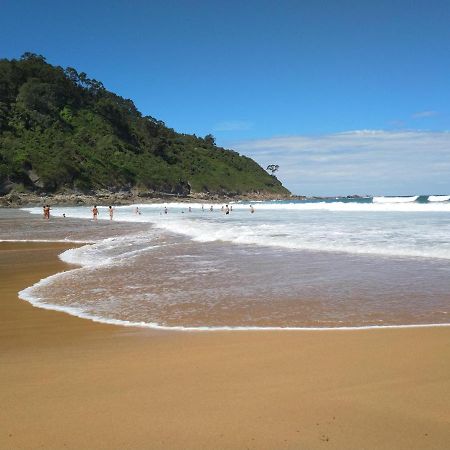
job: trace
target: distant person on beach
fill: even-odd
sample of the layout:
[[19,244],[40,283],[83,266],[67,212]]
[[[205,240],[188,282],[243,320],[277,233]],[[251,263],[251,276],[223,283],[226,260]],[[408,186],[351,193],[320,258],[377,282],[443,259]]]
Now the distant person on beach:
[[44,211],[44,219],[50,219],[50,207],[49,205],[45,205],[43,209]]
[[227,204],[225,207],[225,213],[227,216],[230,212],[230,210]]
[[212,213],[213,209],[213,205],[210,206],[210,210]]
[[137,208],[136,206],[135,210],[135,214],[136,214],[140,215],[141,213],[138,206]]
[[222,204],[221,211],[224,211],[224,206]]
[[97,221],[97,217],[99,212],[97,207],[95,204],[92,210],[93,218],[93,220]]
[[250,206],[250,212],[253,214],[255,211],[253,206],[251,204]]
[[202,203],[202,207],[201,208],[203,212],[204,210],[204,205]]
[[66,218],[66,214],[64,212],[63,214],[63,218]]
[[110,204],[109,208],[109,212],[110,220],[113,220],[114,209]]
[[233,207],[234,206],[230,205],[230,211],[233,211]]
[[192,210],[190,206],[189,205],[188,212],[192,212]]
[[168,210],[166,206],[164,209],[164,213],[167,214],[168,212]]

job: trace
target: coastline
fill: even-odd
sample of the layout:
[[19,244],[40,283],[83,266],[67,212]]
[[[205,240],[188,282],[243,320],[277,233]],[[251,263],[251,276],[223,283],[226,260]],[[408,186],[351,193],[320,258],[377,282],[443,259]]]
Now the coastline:
[[193,448],[265,448],[400,449],[447,448],[450,437],[450,348],[450,329],[446,327],[315,332],[297,331],[177,333],[100,324],[61,313],[35,308],[17,298],[17,292],[42,278],[70,267],[57,259],[57,254],[68,248],[67,244],[33,243],[2,243],[0,249],[1,291],[0,377],[2,402],[0,448],[118,448]]
[[97,204],[101,204],[105,205],[110,204],[118,206],[125,205],[151,203],[161,203],[173,201],[190,203],[197,202],[255,201],[274,200],[303,200],[307,197],[295,195],[285,195],[263,192],[258,192],[246,194],[228,193],[229,194],[199,193],[191,194],[187,196],[166,193],[154,192],[124,191],[115,192],[105,191],[101,191],[91,194],[83,194],[74,192],[49,194],[27,193],[11,193],[4,195],[0,195],[0,207],[12,208],[30,206],[41,206],[48,203],[52,205],[77,206],[83,206]]
[[[191,332],[195,333],[242,332],[336,332],[407,329],[433,328],[450,327],[450,322],[438,323],[419,323],[397,324],[371,325],[329,326],[264,326],[210,325],[187,326],[183,325],[164,325],[159,323],[131,321],[120,319],[109,319],[105,317],[90,314],[72,306],[62,306],[54,304],[48,304],[41,301],[28,291],[43,284],[67,272],[84,267],[78,263],[66,262],[63,257],[62,261],[67,267],[37,281],[17,292],[18,298],[39,309],[60,312],[80,319],[94,322],[100,324],[117,326],[136,329],[151,330],[158,332]],[[0,250],[4,244],[19,245],[37,245],[45,248],[43,244],[50,245],[62,245],[62,250],[74,249],[81,246],[92,244],[88,241],[62,239],[58,240],[52,239],[15,239],[9,240],[0,238]]]

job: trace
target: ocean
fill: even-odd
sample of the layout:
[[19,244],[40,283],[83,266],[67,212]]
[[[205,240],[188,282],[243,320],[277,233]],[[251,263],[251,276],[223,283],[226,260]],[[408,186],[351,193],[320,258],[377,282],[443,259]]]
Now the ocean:
[[450,325],[450,196],[415,196],[411,197],[338,198],[325,200],[244,202],[229,203],[230,214],[225,214],[221,204],[182,203],[148,204],[114,207],[114,220],[110,222],[107,206],[99,206],[99,222],[92,221],[91,207],[53,207],[51,221],[42,220],[42,208],[25,208],[9,217],[0,230],[0,240],[58,241],[75,242],[77,246],[62,253],[59,258],[75,265],[73,269],[51,276],[20,292],[20,297],[36,306],[52,309],[97,321],[122,325],[179,330],[318,329]]

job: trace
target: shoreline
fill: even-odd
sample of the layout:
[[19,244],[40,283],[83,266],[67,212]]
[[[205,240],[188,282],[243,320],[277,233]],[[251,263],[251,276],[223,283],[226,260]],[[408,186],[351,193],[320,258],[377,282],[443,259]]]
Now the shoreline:
[[450,331],[448,327],[380,330],[376,333],[366,330],[319,333],[280,331],[233,333],[178,333],[104,325],[32,306],[17,298],[17,292],[44,277],[71,267],[59,260],[56,254],[69,246],[62,244],[11,243],[0,254],[1,285],[0,380],[2,402],[0,448],[23,449],[45,448],[152,449],[245,449],[378,449],[447,449],[450,438],[450,348]]
[[[450,323],[403,324],[381,325],[348,326],[324,327],[308,327],[254,326],[198,326],[194,327],[184,326],[167,326],[156,323],[140,322],[131,322],[127,320],[115,319],[109,319],[80,312],[74,307],[63,307],[51,304],[41,303],[27,294],[27,290],[46,282],[49,279],[67,271],[74,270],[84,266],[76,264],[66,264],[70,267],[66,270],[52,274],[42,279],[23,289],[17,293],[19,298],[34,307],[46,310],[61,312],[71,316],[101,324],[118,326],[130,328],[146,329],[158,331],[179,332],[210,332],[214,333],[219,332],[269,332],[273,331],[282,332],[339,332],[369,330],[410,329],[450,327]],[[77,248],[79,246],[92,244],[92,242],[88,242],[64,240],[48,240],[31,239],[27,240],[0,240],[0,251],[2,243],[19,243],[76,244],[75,246],[67,247],[67,249]],[[57,254],[58,259],[62,261]]]
[[[321,321],[319,316],[312,316],[303,315],[301,310],[296,311],[297,315],[286,316],[282,317],[283,320],[277,319],[277,311],[272,308],[274,312],[272,316],[266,315],[264,320],[253,320],[237,314],[220,315],[216,316],[204,314],[200,308],[198,315],[189,317],[185,320],[160,314],[142,314],[138,312],[130,314],[123,314],[116,310],[107,311],[101,307],[90,309],[89,307],[71,308],[71,306],[77,306],[77,302],[67,301],[60,301],[65,298],[66,284],[65,278],[55,278],[55,282],[59,287],[62,299],[52,296],[50,291],[47,291],[49,295],[43,295],[43,301],[48,304],[41,304],[39,291],[44,292],[48,288],[26,291],[25,294],[32,294],[25,299],[39,308],[61,311],[71,315],[95,322],[130,327],[145,328],[155,330],[185,332],[258,331],[281,331],[285,332],[290,331],[340,331],[397,329],[406,328],[428,328],[449,326],[448,313],[448,298],[445,290],[447,284],[439,274],[439,269],[428,275],[438,274],[438,281],[442,280],[443,291],[438,299],[442,299],[441,304],[442,309],[432,308],[433,290],[433,285],[427,283],[423,289],[419,285],[417,291],[409,289],[409,294],[413,296],[418,292],[422,299],[424,310],[415,309],[413,314],[396,315],[388,313],[389,309],[385,309],[379,316],[367,317],[355,314],[347,320],[339,320],[339,311],[329,320]],[[88,244],[105,240],[105,244],[109,238],[122,233],[129,235],[131,229],[128,221],[121,222],[120,220],[110,221],[106,218],[95,223],[90,220],[73,217],[64,219],[59,217],[64,210],[54,209],[59,214],[52,217],[53,221],[42,220],[41,215],[29,214],[29,212],[41,212],[36,207],[33,211],[27,211],[3,209],[2,215],[5,219],[2,237],[6,238],[16,237],[23,242],[53,242],[58,241],[69,245],[73,242],[75,248],[81,244],[87,245],[79,252],[70,253],[60,256],[65,261],[74,263],[74,267],[86,267],[90,265],[86,255],[95,254],[104,254],[99,251],[89,250],[97,248]],[[349,258],[345,253],[333,253],[322,253],[324,262],[330,265],[330,258],[334,258],[333,265],[346,263],[343,258]],[[413,278],[417,274],[422,275],[425,268],[422,261],[413,263],[423,272],[407,271],[408,278]],[[169,254],[164,250],[160,256],[164,255],[161,259],[162,263],[161,270],[166,271],[167,258]],[[152,262],[150,257],[146,264],[139,264],[133,273],[139,273],[139,266],[144,267],[150,266]],[[33,236],[53,237],[62,239],[32,239]],[[149,281],[148,286],[157,293],[156,284]],[[145,234],[144,241],[147,246],[147,224],[143,229]],[[13,230],[26,230],[28,231],[8,233],[8,226]],[[91,285],[94,289],[100,281],[92,279]],[[435,314],[423,314],[427,307],[429,311],[436,311]],[[315,301],[319,302],[321,292],[317,291]],[[377,256],[368,255],[369,264]],[[241,290],[237,290],[234,296],[239,298]],[[372,290],[374,298],[379,295],[376,290]],[[18,239],[6,239],[2,241],[14,242]],[[313,256],[313,253],[304,252],[307,257]],[[17,220],[7,220],[8,217],[17,217]],[[80,292],[75,285],[72,292]],[[448,271],[448,264],[444,264],[443,269]],[[214,250],[214,255],[223,250]],[[181,271],[185,268],[181,266],[177,268]],[[89,271],[79,273],[89,275]],[[405,262],[398,262],[404,267]],[[274,301],[279,296],[275,293]],[[173,237],[178,240],[176,232]],[[90,237],[89,242],[83,238]],[[352,256],[351,258],[359,258],[359,256]],[[157,230],[157,234],[164,233]],[[88,297],[90,292],[85,291]],[[116,301],[121,301],[119,296]],[[181,239],[185,239],[181,233]],[[78,277],[74,272],[74,278]],[[123,211],[127,212],[126,206]],[[104,252],[105,257],[109,254]],[[105,263],[110,259],[106,258]],[[104,275],[109,275],[104,271]],[[395,282],[399,281],[395,277]],[[20,239],[23,235],[24,239]]]
[[[330,326],[276,326],[214,325],[187,326],[179,325],[163,325],[159,323],[141,322],[135,322],[119,319],[110,319],[99,316],[87,314],[73,307],[42,303],[37,299],[30,297],[26,291],[30,289],[51,277],[57,277],[59,273],[53,273],[47,277],[39,280],[18,292],[19,297],[33,306],[41,309],[62,312],[71,316],[101,324],[160,331],[177,332],[214,332],[269,332],[273,331],[288,332],[312,332],[316,331],[331,332],[339,332],[367,330],[409,329],[450,327],[450,322],[424,323],[414,323],[358,325]],[[95,243],[95,240],[66,239],[30,239],[0,239],[0,250],[2,245],[19,243],[24,244],[30,243],[35,244],[64,244],[68,246],[65,250]],[[85,266],[75,263],[71,263],[68,270],[73,270]],[[57,217],[52,220],[65,220]],[[108,219],[101,219],[107,224]]]
[[82,206],[98,204],[121,206],[127,205],[138,204],[166,203],[172,201],[189,203],[204,202],[256,201],[275,200],[303,200],[307,197],[296,195],[283,195],[267,193],[237,194],[213,194],[199,193],[186,196],[182,196],[173,194],[133,192],[113,192],[104,191],[91,194],[71,193],[62,194],[12,193],[0,196],[0,207],[11,208],[15,208],[31,206],[41,206],[48,203],[54,206]]
[[[32,306],[41,309],[52,311],[61,312],[70,316],[100,324],[110,325],[122,327],[160,331],[187,333],[247,332],[335,332],[371,331],[382,330],[409,329],[434,328],[441,328],[450,327],[450,323],[412,324],[386,325],[348,326],[324,327],[308,327],[254,326],[198,326],[194,327],[186,326],[176,326],[162,325],[157,323],[139,322],[132,322],[127,320],[117,319],[109,319],[92,315],[82,312],[78,312],[76,308],[68,306],[62,307],[57,305],[42,303],[37,300],[33,299],[26,294],[27,289],[37,286],[41,282],[45,282],[50,278],[64,272],[59,272],[49,276],[18,292],[18,297]],[[28,242],[26,241],[16,241],[19,242]],[[43,241],[50,243],[52,241]]]

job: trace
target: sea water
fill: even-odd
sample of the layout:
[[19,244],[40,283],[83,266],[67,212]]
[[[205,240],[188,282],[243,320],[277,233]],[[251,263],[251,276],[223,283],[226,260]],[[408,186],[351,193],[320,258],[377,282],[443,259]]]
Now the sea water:
[[[107,206],[101,207],[98,222],[93,221],[89,207],[56,207],[52,209],[53,220],[27,221],[23,219],[7,232],[2,228],[0,238],[15,240],[61,240],[78,242],[79,247],[68,250],[60,255],[61,260],[78,265],[73,269],[47,278],[21,292],[19,296],[38,306],[64,311],[94,320],[125,325],[175,329],[214,329],[337,328],[448,324],[450,307],[450,203],[441,196],[432,198],[413,197],[253,202],[253,214],[249,202],[231,203],[232,211],[226,215],[221,204],[175,203],[122,206],[114,208],[114,220],[110,222]],[[25,208],[26,213],[42,215],[42,208]]]

